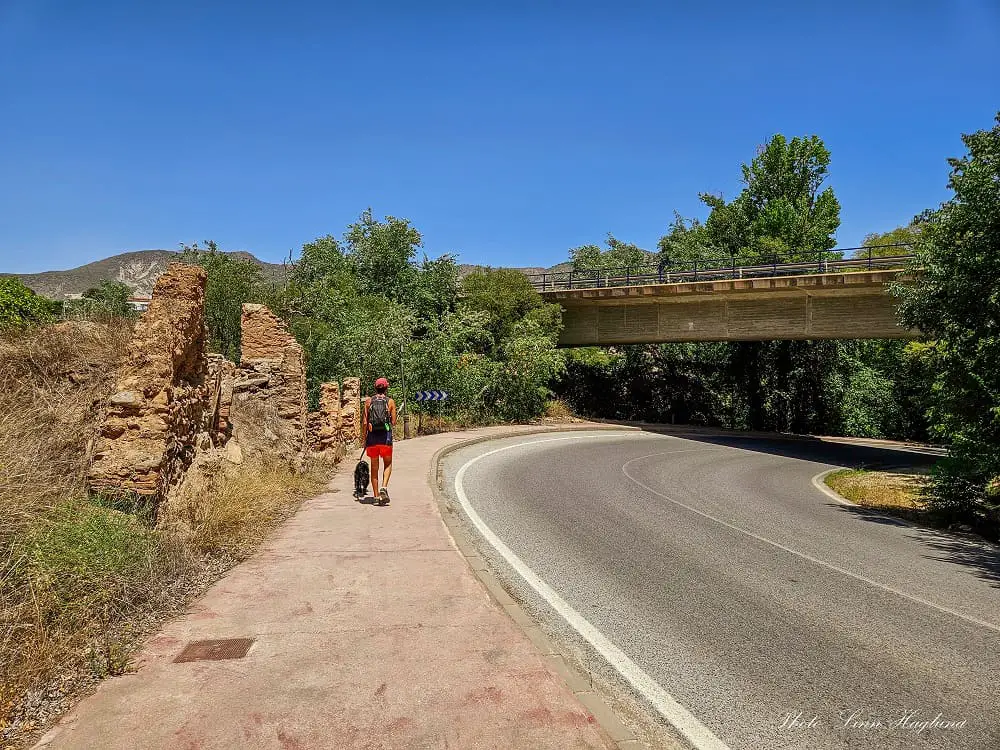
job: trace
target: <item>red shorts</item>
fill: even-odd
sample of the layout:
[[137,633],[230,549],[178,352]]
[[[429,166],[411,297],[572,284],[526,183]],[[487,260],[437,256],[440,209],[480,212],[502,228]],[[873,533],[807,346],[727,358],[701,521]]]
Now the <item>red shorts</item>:
[[380,444],[368,446],[366,449],[367,456],[373,460],[380,457],[386,461],[391,461],[392,457],[392,445]]

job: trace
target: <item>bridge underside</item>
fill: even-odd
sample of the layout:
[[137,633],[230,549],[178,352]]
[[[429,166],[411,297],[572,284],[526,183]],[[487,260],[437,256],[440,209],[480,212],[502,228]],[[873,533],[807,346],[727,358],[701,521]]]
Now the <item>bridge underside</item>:
[[565,328],[558,343],[563,347],[643,343],[803,339],[916,338],[917,332],[898,325],[895,302],[886,285],[893,280],[907,280],[901,271],[873,271],[856,273],[837,273],[622,287],[563,290],[542,293],[547,300],[563,305]]

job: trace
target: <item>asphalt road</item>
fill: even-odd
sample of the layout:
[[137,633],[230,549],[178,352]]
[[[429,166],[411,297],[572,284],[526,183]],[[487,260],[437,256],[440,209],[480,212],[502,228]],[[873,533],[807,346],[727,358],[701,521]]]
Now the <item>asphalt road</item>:
[[[895,451],[827,443],[737,438],[682,438],[644,433],[567,433],[490,442],[458,451],[445,461],[448,488],[463,465],[461,485],[475,513],[510,550],[564,601],[727,746],[735,750],[754,748],[899,748],[952,748],[996,750],[1000,745],[1000,563],[995,548],[910,526],[836,502],[813,486],[810,479],[828,467],[911,462],[915,457]],[[497,564],[503,576],[557,638],[578,636],[512,568]]]

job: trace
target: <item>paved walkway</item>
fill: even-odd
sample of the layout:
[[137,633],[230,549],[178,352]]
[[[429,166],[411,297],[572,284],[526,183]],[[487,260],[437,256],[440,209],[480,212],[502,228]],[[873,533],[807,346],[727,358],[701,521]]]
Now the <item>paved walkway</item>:
[[[353,457],[346,459],[328,492],[306,503],[255,556],[232,570],[181,618],[171,622],[145,646],[138,672],[104,682],[38,744],[44,748],[206,750],[217,748],[347,749],[474,748],[608,748],[615,747],[523,633],[491,599],[456,548],[441,519],[427,479],[432,456],[440,447],[479,435],[510,432],[503,428],[417,438],[397,444],[389,507],[357,504],[351,496]],[[257,639],[245,659],[173,663],[188,641],[248,636]]]

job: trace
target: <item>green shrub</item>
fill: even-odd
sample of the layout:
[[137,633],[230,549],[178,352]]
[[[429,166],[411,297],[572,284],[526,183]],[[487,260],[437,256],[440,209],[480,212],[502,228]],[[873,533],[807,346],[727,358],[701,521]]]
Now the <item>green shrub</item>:
[[63,628],[70,623],[105,622],[133,606],[147,595],[150,581],[161,572],[166,562],[159,544],[158,534],[134,515],[85,502],[70,501],[58,507],[52,515],[42,521],[26,536],[22,550],[26,573],[32,581],[43,619],[49,622],[59,622]]
[[50,317],[50,304],[46,299],[36,294],[18,279],[13,277],[0,277],[0,331],[7,329],[18,329],[23,328],[32,323],[44,321]]

